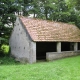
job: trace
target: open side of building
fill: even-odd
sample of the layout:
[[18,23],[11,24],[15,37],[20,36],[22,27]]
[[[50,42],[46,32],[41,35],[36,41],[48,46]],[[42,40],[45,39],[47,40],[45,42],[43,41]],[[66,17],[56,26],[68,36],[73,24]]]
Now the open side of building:
[[12,34],[10,38],[10,41],[9,41],[11,49],[11,55],[15,57],[15,59],[24,63],[25,62],[33,63],[37,61],[38,60],[52,60],[61,58],[71,56],[79,55],[80,53],[80,30],[74,25],[58,22],[53,22],[44,20],[34,19],[23,17],[18,18],[20,17],[18,17],[15,23],[14,30],[13,28]]

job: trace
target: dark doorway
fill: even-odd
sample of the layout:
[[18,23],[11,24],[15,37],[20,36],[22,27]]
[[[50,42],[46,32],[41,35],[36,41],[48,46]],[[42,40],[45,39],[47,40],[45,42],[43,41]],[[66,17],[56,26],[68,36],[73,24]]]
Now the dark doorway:
[[56,52],[56,42],[37,42],[36,45],[36,59],[39,60],[46,60],[46,52]]
[[73,50],[73,43],[67,42],[62,42],[61,45],[61,51],[69,51]]
[[78,50],[80,50],[80,42],[78,42]]

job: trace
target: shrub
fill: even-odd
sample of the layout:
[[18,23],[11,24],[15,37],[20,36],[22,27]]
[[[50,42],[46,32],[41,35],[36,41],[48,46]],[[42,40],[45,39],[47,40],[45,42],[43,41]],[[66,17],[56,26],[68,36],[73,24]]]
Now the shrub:
[[9,54],[9,45],[5,45],[5,44],[1,46],[1,50],[2,54],[7,55]]

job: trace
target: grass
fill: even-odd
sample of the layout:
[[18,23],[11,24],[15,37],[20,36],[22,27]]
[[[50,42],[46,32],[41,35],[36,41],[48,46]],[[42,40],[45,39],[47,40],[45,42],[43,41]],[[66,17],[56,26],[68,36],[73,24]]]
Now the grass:
[[77,57],[71,57],[59,60],[48,62],[40,62],[33,64],[23,64],[17,63],[11,58],[6,57],[2,58],[0,58],[0,62],[1,60],[2,62],[0,65],[0,80],[80,80],[80,56],[75,56]]

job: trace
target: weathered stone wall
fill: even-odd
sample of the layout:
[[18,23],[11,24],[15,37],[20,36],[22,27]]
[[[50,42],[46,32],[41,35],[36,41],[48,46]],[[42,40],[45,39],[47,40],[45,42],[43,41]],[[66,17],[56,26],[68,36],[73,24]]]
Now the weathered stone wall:
[[73,56],[80,55],[80,51],[67,51],[59,53],[57,52],[47,52],[46,55],[46,60],[51,61],[49,60],[54,60],[62,58],[67,57]]
[[36,53],[36,44],[34,41],[33,43],[27,31],[24,26],[24,24],[23,26],[19,19],[18,17],[17,20],[16,20],[14,28],[11,36],[10,39],[9,43],[11,48],[11,55],[16,58],[17,61],[20,61],[24,63],[24,62],[28,62],[31,63],[36,62],[36,55],[35,57]]

